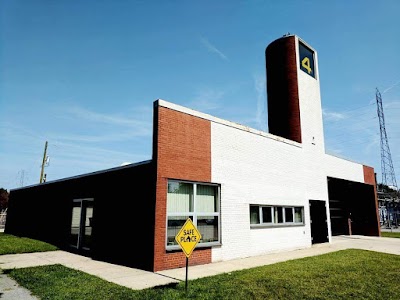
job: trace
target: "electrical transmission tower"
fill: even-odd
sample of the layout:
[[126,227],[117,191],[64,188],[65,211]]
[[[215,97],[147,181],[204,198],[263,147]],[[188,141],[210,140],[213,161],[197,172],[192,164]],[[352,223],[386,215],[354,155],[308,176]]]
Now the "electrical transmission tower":
[[386,131],[384,116],[381,93],[376,88],[376,93],[377,111],[379,120],[380,132],[380,138],[381,160],[381,167],[382,175],[381,182],[384,188],[388,187],[396,192],[390,194],[390,190],[387,190],[391,199],[392,204],[385,200],[386,213],[387,219],[387,224],[390,228],[390,216],[392,213],[394,221],[396,227],[397,226],[397,222],[398,208],[394,213],[394,202],[397,197],[398,188],[395,175],[389,144]]

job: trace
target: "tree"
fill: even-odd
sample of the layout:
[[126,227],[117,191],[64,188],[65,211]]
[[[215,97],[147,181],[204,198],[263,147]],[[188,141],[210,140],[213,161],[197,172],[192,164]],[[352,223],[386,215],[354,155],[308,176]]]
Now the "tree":
[[399,192],[394,189],[393,188],[381,183],[379,183],[377,187],[379,192],[380,191],[381,191],[385,193],[393,194],[397,194]]
[[7,190],[3,188],[0,188],[0,212],[8,207],[8,202],[9,194]]

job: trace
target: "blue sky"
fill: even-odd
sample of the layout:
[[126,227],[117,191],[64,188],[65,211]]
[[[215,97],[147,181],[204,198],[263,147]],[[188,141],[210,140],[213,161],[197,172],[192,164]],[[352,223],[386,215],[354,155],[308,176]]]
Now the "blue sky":
[[9,189],[38,183],[45,141],[48,141],[49,164],[45,169],[48,181],[118,166],[125,162],[138,162],[151,159],[153,101],[159,98],[267,132],[266,83],[264,50],[269,43],[287,33],[296,34],[316,49],[319,57],[319,68],[324,125],[327,152],[375,167],[379,182],[381,175],[379,135],[379,125],[376,112],[375,89],[379,89],[382,94],[387,132],[398,184],[400,184],[400,36],[400,1],[114,1],[34,1],[2,0],[0,8],[0,186]]

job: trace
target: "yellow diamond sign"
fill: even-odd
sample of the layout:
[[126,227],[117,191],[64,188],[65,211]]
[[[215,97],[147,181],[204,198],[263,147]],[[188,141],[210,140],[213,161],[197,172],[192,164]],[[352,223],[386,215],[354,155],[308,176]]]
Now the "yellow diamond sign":
[[200,240],[201,239],[201,235],[200,233],[192,222],[193,221],[189,218],[188,218],[177,235],[176,234],[175,239],[180,246],[187,257],[189,258],[197,244]]

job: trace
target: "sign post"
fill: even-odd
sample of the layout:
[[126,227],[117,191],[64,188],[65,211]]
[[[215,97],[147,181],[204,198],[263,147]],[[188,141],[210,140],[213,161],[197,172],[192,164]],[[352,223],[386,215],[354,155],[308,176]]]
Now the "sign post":
[[185,254],[186,256],[186,272],[185,289],[187,292],[188,278],[188,264],[189,258],[191,255],[198,242],[199,242],[201,238],[201,234],[200,233],[195,226],[190,218],[188,218],[185,223],[182,227],[181,229],[175,237],[176,242],[178,243]]

